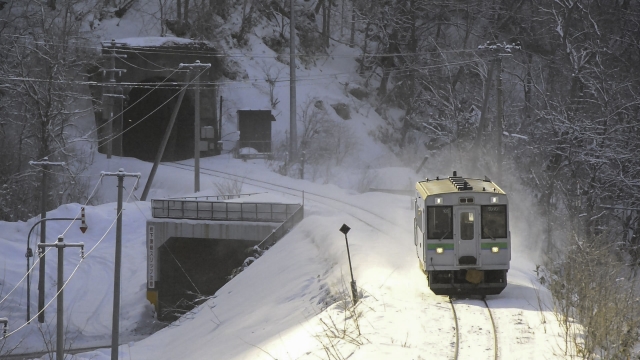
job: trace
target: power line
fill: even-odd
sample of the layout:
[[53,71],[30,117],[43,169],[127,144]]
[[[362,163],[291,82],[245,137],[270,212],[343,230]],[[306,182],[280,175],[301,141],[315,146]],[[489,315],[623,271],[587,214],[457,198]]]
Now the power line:
[[[22,325],[15,330],[7,334],[6,337],[9,337],[23,328],[36,318],[57,298],[60,293],[67,285],[73,277],[77,271],[80,266],[85,260],[100,244],[106,237],[121,214],[122,210],[121,210],[111,224],[104,234],[96,244],[87,252],[83,256],[67,280],[66,280],[61,288],[55,295],[43,308],[43,309],[36,314],[30,319]],[[138,186],[134,186],[132,189],[125,202],[128,202],[133,193],[133,192]],[[139,179],[135,182],[138,183]]]
[[[190,49],[186,50],[180,49],[165,45],[157,46],[148,46],[122,45],[115,49],[121,52],[126,52],[150,54],[156,54],[160,53],[168,55],[186,55],[216,57],[247,58],[260,58],[271,59],[276,58],[281,54],[267,55],[263,53],[248,53],[244,52],[232,53],[215,53],[205,50],[196,50]],[[477,49],[453,49],[449,50],[430,51],[420,52],[393,53],[377,54],[366,54],[367,56],[376,57],[396,56],[419,55],[430,55],[448,53],[475,53]],[[319,54],[297,53],[296,57],[323,57],[348,58],[361,57],[363,54],[345,54],[341,55],[331,54]],[[53,42],[33,41],[32,44],[38,44],[60,46],[70,46],[69,44],[65,44]],[[83,48],[95,50],[101,50],[102,48],[97,46],[81,45],[71,45],[77,48]],[[23,35],[3,34],[4,37],[28,37]],[[195,41],[189,44],[207,44],[204,42],[199,42]],[[14,44],[18,46],[26,47],[26,44]]]
[[[38,258],[34,263],[32,267],[28,269],[26,273],[22,278],[22,279],[18,281],[12,290],[1,300],[0,299],[0,304],[5,301],[18,286],[26,279],[30,282],[29,276],[32,272],[35,267],[46,254],[51,249],[47,249],[43,255],[38,257]],[[98,181],[91,194],[84,205],[86,206],[91,199],[95,193],[97,189],[100,184],[100,181]],[[64,232],[63,235],[66,233],[73,223],[77,219],[78,215],[76,215],[75,220],[71,221],[69,225]],[[29,242],[27,245],[28,250],[32,249]],[[28,259],[29,252],[28,251],[27,256]],[[30,241],[29,237],[27,240]]]
[[[178,91],[170,97],[163,103],[150,112],[141,119],[137,121],[130,126],[126,130],[122,130],[120,133],[114,135],[110,138],[106,137],[100,140],[105,140],[105,143],[113,140],[119,136],[123,135],[123,134],[131,129],[146,119],[161,108],[175,97],[178,96],[181,91]],[[181,89],[185,89],[202,74],[207,70],[203,70],[198,74],[189,82]],[[110,122],[113,118],[109,120]]]
[[[110,87],[119,86],[145,88],[150,88],[155,89],[164,84],[161,88],[166,89],[179,88],[183,85],[192,84],[178,81],[173,81],[165,83],[166,79],[162,83],[146,82],[124,82],[113,84],[90,81],[68,80],[56,80],[20,77],[4,76],[0,76],[1,79],[12,81],[52,82],[83,85]],[[441,68],[475,63],[483,59],[472,59],[463,61],[450,63],[440,64],[428,65],[396,70],[391,71],[397,75],[410,74],[422,70]],[[329,73],[321,75],[312,75],[305,77],[297,77],[296,81],[307,81],[331,79],[337,76],[347,75],[352,76],[355,72],[347,72]],[[241,83],[240,81],[228,80],[224,81],[204,81],[200,83],[203,85],[212,85],[219,86],[231,84],[231,85]],[[265,78],[252,78],[242,81],[244,83],[248,82],[263,81]],[[289,83],[289,79],[277,79],[275,83]],[[158,84],[153,87],[152,84]],[[172,73],[167,79],[174,74]],[[178,71],[174,69],[174,73]]]
[[[27,277],[35,268],[36,264],[38,264],[40,260],[40,256],[37,261],[35,261],[31,267],[25,274],[16,284],[12,289],[13,290],[9,291],[5,297],[0,300],[0,304],[2,304],[17,288]],[[45,253],[46,254],[51,249],[47,249]]]

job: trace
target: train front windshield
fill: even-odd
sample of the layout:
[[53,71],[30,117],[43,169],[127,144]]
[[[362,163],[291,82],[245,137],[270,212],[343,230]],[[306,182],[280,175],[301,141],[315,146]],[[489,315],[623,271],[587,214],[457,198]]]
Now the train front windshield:
[[507,238],[507,209],[506,205],[483,205],[481,208],[481,226],[482,238],[489,238],[493,239],[498,238]]
[[453,221],[452,213],[453,215],[452,207],[448,206],[429,206],[427,209],[427,237],[430,239],[453,239]]

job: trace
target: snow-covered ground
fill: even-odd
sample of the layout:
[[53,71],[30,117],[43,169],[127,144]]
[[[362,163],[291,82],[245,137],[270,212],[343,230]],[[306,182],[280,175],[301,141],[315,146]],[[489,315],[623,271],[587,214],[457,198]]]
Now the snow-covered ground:
[[[385,122],[369,103],[355,99],[345,91],[347,83],[358,84],[364,82],[355,74],[357,50],[333,43],[328,56],[317,59],[315,66],[298,66],[298,109],[309,99],[321,99],[333,120],[343,122],[353,130],[357,151],[341,165],[302,180],[281,176],[272,170],[273,164],[263,160],[240,161],[225,155],[202,159],[201,166],[247,177],[242,193],[269,192],[269,198],[289,203],[302,201],[296,196],[254,186],[249,179],[259,179],[350,203],[356,208],[309,195],[305,199],[305,219],[270,250],[217,292],[216,296],[167,328],[154,319],[152,307],[146,299],[145,222],[151,217],[149,202],[140,202],[129,196],[135,182],[131,177],[125,180],[121,308],[120,359],[452,359],[455,337],[453,315],[446,298],[432,294],[420,269],[413,244],[411,199],[407,196],[354,192],[365,185],[381,188],[410,189],[418,178],[413,170],[402,166],[386,148],[368,135]],[[84,242],[87,255],[81,263],[78,248],[65,249],[65,279],[74,274],[64,290],[66,347],[106,346],[99,350],[77,355],[73,359],[110,359],[117,180],[111,176],[99,181],[101,171],[113,172],[121,169],[142,174],[141,186],[134,192],[139,198],[152,165],[135,159],[115,157],[109,160],[99,153],[86,175],[92,190],[96,185],[95,206],[85,206],[89,230],[84,234],[67,221],[50,221],[47,226],[47,242],[52,242],[63,233],[67,242]],[[554,316],[548,311],[549,293],[535,281],[535,221],[525,196],[518,196],[517,187],[510,185],[513,253],[508,287],[501,295],[488,298],[497,322],[501,359],[549,359],[559,357],[562,341]],[[21,353],[41,350],[55,346],[56,310],[56,249],[46,254],[46,318],[44,328],[34,321],[26,325],[26,240],[35,218],[27,222],[0,223],[0,317],[9,317],[9,338],[0,341],[0,356],[12,348]],[[280,71],[281,80],[289,77],[288,66],[274,60],[275,54],[258,39],[272,30],[259,26],[250,37],[245,57],[233,57],[248,76],[242,81],[225,83],[219,91],[224,97],[223,134],[234,133],[234,112],[239,109],[271,109],[264,71]],[[486,312],[478,311],[478,302],[470,302],[461,329],[461,358],[475,359],[492,347],[487,333]],[[94,32],[103,39],[158,35],[150,20],[133,10],[122,19],[105,19]],[[161,165],[148,198],[193,195],[193,173]],[[275,109],[274,141],[284,141],[289,119],[289,83],[279,81],[274,93],[279,102]],[[350,307],[348,259],[343,234],[338,231],[342,224],[350,225],[349,241],[353,270],[361,298],[356,308]],[[463,176],[481,177],[486,174],[469,173],[445,160],[427,164],[429,176],[446,176],[456,169]],[[230,181],[202,174],[200,195],[216,195],[215,184]],[[48,217],[76,217],[82,205],[69,203],[47,213]],[[344,121],[333,112],[330,105],[340,102],[350,105],[352,119]],[[31,315],[36,313],[38,267],[32,272]],[[31,237],[32,249],[40,238],[36,230]],[[390,109],[386,116],[396,117],[402,112]],[[91,128],[93,118],[86,118],[84,128]],[[356,207],[363,208],[386,219],[382,220]],[[135,41],[146,44],[156,38]],[[233,54],[238,49],[224,49]]]
[[[144,339],[139,338],[155,328],[152,309],[146,299],[145,221],[150,217],[149,203],[130,200],[124,206],[123,236],[121,336],[120,359],[306,359],[329,358],[327,350],[352,359],[450,359],[453,353],[454,333],[453,316],[446,298],[432,294],[419,268],[412,240],[412,214],[409,197],[379,193],[360,194],[331,185],[325,185],[281,176],[271,171],[264,160],[241,161],[224,156],[203,159],[202,166],[248,177],[242,192],[269,192],[269,197],[291,203],[302,199],[250,185],[250,177],[333,198],[364,208],[387,219],[383,222],[364,211],[308,195],[305,199],[305,219],[287,235],[253,264],[219,290],[216,296],[179,321]],[[74,341],[74,347],[104,344],[107,348],[75,356],[74,359],[108,359],[111,329],[115,228],[109,229],[115,219],[116,178],[103,178],[97,191],[107,204],[85,207],[89,230],[83,235],[74,223],[67,232],[68,222],[50,222],[47,231],[49,243],[65,232],[65,241],[85,243],[86,251],[96,246],[80,265],[65,290],[66,342]],[[538,288],[534,273],[535,265],[531,258],[530,235],[515,224],[512,230],[514,248],[508,288],[500,295],[488,298],[497,320],[501,359],[550,359],[559,351],[559,332],[552,313],[540,310],[539,300],[549,303],[548,291]],[[34,220],[24,223],[0,223],[2,298],[18,283],[17,289],[0,304],[0,315],[10,317],[10,332],[25,324],[26,285],[19,282],[25,272],[26,236]],[[187,195],[193,184],[193,173],[171,167],[160,166],[154,193]],[[21,341],[16,352],[24,352],[43,348],[43,337],[35,321],[6,338],[5,351]],[[94,166],[96,179],[100,169],[111,171],[119,168],[147,175],[152,165],[133,159],[100,157]],[[460,326],[467,346],[493,347],[486,340],[486,313],[476,311],[478,326]],[[354,311],[350,308],[348,286],[350,279],[344,236],[338,230],[343,223],[350,226],[349,240],[354,275],[362,298]],[[47,255],[47,303],[55,293],[56,250]],[[78,249],[68,248],[65,254],[65,277],[73,272],[80,259]],[[81,204],[68,204],[50,212],[48,217],[76,217]],[[49,341],[54,340],[56,304],[54,300],[46,311]],[[229,180],[202,175],[202,194],[215,194],[214,184]],[[390,187],[398,168],[377,170]],[[125,198],[131,192],[134,179],[125,181]],[[37,291],[32,288],[31,309],[37,308]],[[406,178],[395,176],[397,189],[406,185]],[[511,211],[516,223],[527,217],[514,212],[515,206]],[[467,316],[466,323],[477,322]]]

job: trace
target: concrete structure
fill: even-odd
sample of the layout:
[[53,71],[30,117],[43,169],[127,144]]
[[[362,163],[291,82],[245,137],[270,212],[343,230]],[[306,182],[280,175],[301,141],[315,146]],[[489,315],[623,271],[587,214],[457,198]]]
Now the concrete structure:
[[152,209],[153,219],[147,221],[147,298],[155,307],[160,320],[171,320],[176,318],[176,313],[185,312],[197,305],[200,297],[212,295],[227,282],[232,270],[241,266],[250,255],[253,248],[266,249],[282,237],[303,218],[303,206],[298,204],[260,203],[212,201],[193,199],[167,199],[165,200],[152,200]]
[[[243,157],[250,157],[259,155],[263,156],[271,154],[272,150],[271,146],[272,122],[276,120],[270,110],[237,110],[237,117],[238,131],[240,132],[236,155]],[[246,148],[253,149],[247,153],[241,150]]]
[[[95,115],[100,153],[107,153],[108,140],[115,134],[110,144],[112,154],[118,156],[130,156],[149,161],[153,161],[177,98],[169,99],[185,86],[185,71],[176,71],[180,65],[198,62],[211,64],[211,68],[196,78],[200,81],[201,113],[201,150],[203,156],[218,154],[219,130],[216,81],[220,78],[221,63],[218,51],[209,44],[181,38],[158,37],[154,38],[132,38],[103,43],[103,61],[100,68],[91,69],[89,80],[102,84],[90,86],[93,100],[96,107]],[[194,94],[192,85],[185,95],[162,160],[178,160],[194,157]],[[197,74],[194,70],[189,78],[194,79]],[[123,116],[117,116],[123,111]]]

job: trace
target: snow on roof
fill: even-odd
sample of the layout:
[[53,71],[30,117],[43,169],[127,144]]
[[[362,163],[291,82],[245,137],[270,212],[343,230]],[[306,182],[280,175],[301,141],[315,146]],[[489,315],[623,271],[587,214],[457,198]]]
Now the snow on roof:
[[157,36],[153,37],[134,37],[121,39],[117,39],[116,43],[125,45],[126,46],[167,46],[187,44],[191,44],[197,42],[193,40],[177,37],[160,37]]

